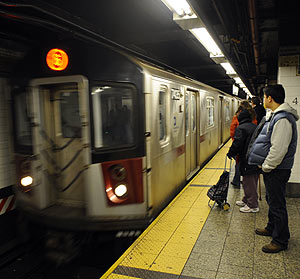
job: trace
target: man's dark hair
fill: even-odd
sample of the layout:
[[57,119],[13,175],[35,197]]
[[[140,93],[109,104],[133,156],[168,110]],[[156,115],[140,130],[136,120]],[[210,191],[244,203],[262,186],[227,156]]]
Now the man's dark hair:
[[258,97],[253,97],[251,100],[251,102],[255,105],[260,105],[261,101],[260,103],[260,98]]
[[264,93],[267,97],[271,96],[274,100],[276,103],[280,104],[284,103],[285,95],[285,91],[282,85],[280,84],[276,84],[278,85],[271,85],[264,88]]

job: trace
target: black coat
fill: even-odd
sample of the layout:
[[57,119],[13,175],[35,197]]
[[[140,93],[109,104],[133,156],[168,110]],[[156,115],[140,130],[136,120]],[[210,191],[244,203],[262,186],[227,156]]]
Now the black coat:
[[262,119],[266,114],[266,110],[265,109],[262,105],[258,104],[260,105],[256,105],[254,108],[256,114],[257,124],[258,126],[259,124]]
[[254,124],[252,122],[251,116],[248,110],[244,110],[240,112],[238,118],[239,124],[236,129],[234,139],[227,155],[230,157],[234,157],[239,155],[240,172],[242,176],[252,174],[260,172],[259,171],[258,167],[254,165],[250,165],[247,163],[246,156],[248,145],[251,139],[251,137],[257,126]]

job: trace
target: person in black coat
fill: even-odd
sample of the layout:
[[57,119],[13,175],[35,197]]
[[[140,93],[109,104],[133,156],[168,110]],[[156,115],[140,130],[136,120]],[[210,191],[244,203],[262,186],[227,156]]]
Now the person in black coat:
[[245,109],[239,113],[238,117],[239,125],[236,129],[234,139],[227,155],[230,159],[238,155],[239,156],[240,172],[243,177],[243,182],[244,196],[242,200],[235,203],[239,206],[241,206],[240,211],[246,213],[259,212],[258,203],[257,186],[259,171],[258,167],[254,165],[248,165],[246,157],[248,145],[251,139],[252,135],[256,128],[256,125],[252,123],[252,119],[249,110]]
[[259,124],[262,119],[266,114],[266,112],[265,108],[261,105],[260,100],[258,97],[253,97],[251,100],[253,109],[255,110],[257,122],[257,125],[259,125]]

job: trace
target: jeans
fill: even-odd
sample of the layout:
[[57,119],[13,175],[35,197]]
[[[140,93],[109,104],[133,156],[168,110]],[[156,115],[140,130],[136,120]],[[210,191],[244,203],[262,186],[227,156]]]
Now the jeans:
[[290,234],[288,224],[288,215],[286,205],[285,195],[286,189],[286,185],[289,179],[292,170],[282,169],[275,169],[268,173],[263,173],[264,181],[266,188],[266,200],[269,206],[268,217],[268,223],[266,227],[268,231],[272,232],[272,241],[282,246],[287,247]]

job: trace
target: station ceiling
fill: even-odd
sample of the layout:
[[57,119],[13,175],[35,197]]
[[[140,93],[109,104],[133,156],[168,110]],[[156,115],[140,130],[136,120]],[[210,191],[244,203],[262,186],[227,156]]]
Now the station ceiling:
[[[162,65],[166,65],[182,74],[203,82],[231,94],[234,80],[227,75],[222,67],[211,60],[207,51],[188,30],[184,30],[174,21],[172,12],[159,0],[104,0],[96,1],[88,0],[84,1],[64,0],[41,1],[35,0],[4,1],[0,0],[0,23],[2,27],[0,31],[0,51],[3,44],[13,47],[9,41],[22,41],[27,48],[50,36],[59,30],[61,40],[77,31],[88,30],[98,35],[103,41],[120,46]],[[257,95],[261,94],[261,89],[266,83],[276,81],[277,77],[279,48],[283,46],[300,45],[297,29],[297,1],[284,0],[189,0],[190,5],[203,22],[224,53],[252,94]],[[0,65],[0,72],[8,69]],[[55,28],[62,25],[66,28]]]

